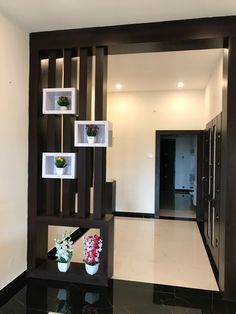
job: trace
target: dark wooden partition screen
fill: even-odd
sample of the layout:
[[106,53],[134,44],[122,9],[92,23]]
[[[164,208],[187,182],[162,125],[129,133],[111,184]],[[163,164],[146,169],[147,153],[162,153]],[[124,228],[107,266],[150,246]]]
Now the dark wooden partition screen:
[[[48,50],[37,50],[32,43],[31,48],[30,89],[30,98],[29,155],[29,208],[28,257],[29,276],[37,278],[44,278],[102,285],[107,285],[108,279],[112,276],[113,266],[114,219],[113,215],[105,215],[104,205],[104,189],[106,178],[106,148],[74,147],[74,121],[79,120],[91,120],[92,70],[92,47],[63,48]],[[83,264],[73,263],[66,275],[57,271],[55,261],[47,260],[48,246],[48,225],[61,226],[71,226],[81,228],[98,228],[104,242],[99,271],[94,277],[86,274]],[[78,174],[76,179],[67,179],[42,178],[42,156],[43,152],[58,153],[77,153],[76,166]],[[72,88],[78,89],[76,106],[77,114],[43,114],[42,103],[43,88]],[[106,120],[106,87],[107,57],[106,48],[98,46],[96,57],[97,78],[95,83],[96,89],[95,120]],[[93,214],[90,214],[90,190],[94,185],[94,207]]]
[[[64,139],[63,146],[64,151],[74,151],[71,139],[73,119],[88,119],[90,115],[91,77],[91,55],[95,55],[96,63],[95,94],[95,119],[99,120],[106,119],[106,91],[107,55],[118,53],[189,50],[198,49],[227,48],[228,63],[224,62],[223,104],[222,111],[222,151],[221,162],[222,166],[221,181],[221,207],[219,221],[219,281],[220,287],[226,299],[236,299],[236,252],[234,243],[236,238],[236,200],[234,188],[236,177],[236,146],[235,142],[236,126],[236,108],[235,103],[236,95],[236,16],[228,17],[206,18],[189,20],[130,25],[33,33],[30,36],[29,139],[29,192],[28,205],[29,209],[28,238],[28,260],[29,274],[34,277],[59,279],[83,282],[89,281],[84,277],[77,276],[77,271],[68,274],[63,278],[57,274],[53,267],[46,259],[47,249],[48,225],[65,225],[81,227],[99,227],[105,241],[104,259],[103,268],[94,283],[104,284],[112,272],[113,232],[113,216],[104,216],[104,198],[106,167],[106,148],[86,149],[78,148],[78,177],[77,182],[64,182],[60,184],[49,179],[45,181],[41,177],[41,152],[49,150],[56,151],[59,144],[59,136],[63,128]],[[76,70],[75,61],[80,56],[79,91],[79,116],[66,118],[62,122],[60,117],[46,117],[42,115],[42,88],[50,86],[72,86],[76,85],[73,74]],[[94,184],[94,216],[89,216],[90,188]],[[78,193],[78,213],[74,213],[73,201],[75,193]],[[63,57],[63,68],[59,61]],[[42,62],[46,63],[42,69]]]

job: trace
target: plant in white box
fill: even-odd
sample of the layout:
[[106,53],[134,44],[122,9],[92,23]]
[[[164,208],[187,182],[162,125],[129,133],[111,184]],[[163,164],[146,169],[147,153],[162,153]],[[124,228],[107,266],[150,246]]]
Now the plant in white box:
[[98,133],[99,127],[96,125],[92,124],[88,124],[87,126],[86,124],[86,130],[88,142],[90,144],[94,144],[96,141],[96,137]]
[[64,96],[60,96],[57,101],[57,103],[60,107],[61,110],[67,110],[67,109],[69,105],[69,101],[68,97]]
[[55,242],[56,254],[58,264],[58,268],[61,272],[65,272],[69,269],[70,263],[73,253],[73,246],[72,248],[73,243],[71,239],[71,235],[66,232],[62,235],[62,238],[60,239],[54,239]]
[[67,166],[67,162],[66,158],[65,158],[61,156],[57,156],[55,159],[55,163],[57,175],[63,175],[65,172],[65,170]]

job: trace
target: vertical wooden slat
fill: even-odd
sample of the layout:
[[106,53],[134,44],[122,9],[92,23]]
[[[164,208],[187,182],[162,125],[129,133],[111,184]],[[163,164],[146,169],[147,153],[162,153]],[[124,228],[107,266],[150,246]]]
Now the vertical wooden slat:
[[101,239],[103,240],[103,251],[102,251],[100,260],[103,267],[108,278],[111,278],[113,274],[113,267],[114,261],[113,263],[114,257],[114,217],[112,217],[112,219],[101,227],[100,232]]
[[222,145],[221,154],[221,194],[220,227],[220,239],[219,278],[219,284],[224,293],[225,298],[233,300],[235,299],[236,291],[236,251],[232,249],[235,245],[236,233],[236,207],[235,186],[236,168],[235,164],[236,148],[235,142],[236,126],[236,108],[235,104],[236,94],[235,83],[236,85],[236,37],[229,38],[229,51],[224,51],[223,74],[223,92],[222,115],[222,136],[221,141]]
[[30,60],[30,76],[29,83],[30,81],[29,96],[29,163],[28,165],[30,169],[28,179],[28,242],[27,259],[28,269],[33,270],[35,267],[35,263],[36,249],[34,244],[36,240],[35,223],[35,217],[37,216],[38,190],[38,130],[37,126],[38,116],[38,90],[40,71],[40,61],[39,57],[38,52],[31,47]]
[[[91,174],[91,160],[92,148],[79,148],[78,151],[78,208],[78,215],[80,218],[84,218],[89,215],[90,211],[90,196]],[[79,120],[87,120],[91,119],[91,98],[92,76],[92,54],[89,48],[80,48],[80,63],[79,96]]]
[[[221,161],[220,184],[221,188],[220,199],[220,206],[219,229],[219,241],[220,239],[219,248],[219,286],[221,291],[225,291],[226,269],[226,255],[226,249],[225,245],[227,240],[226,239],[226,209],[232,210],[231,206],[230,204],[228,208],[227,199],[227,190],[228,174],[233,177],[235,176],[235,170],[232,174],[232,168],[228,173],[228,163],[227,159],[230,152],[229,147],[228,140],[233,140],[233,134],[235,131],[235,123],[232,129],[232,134],[230,130],[232,126],[229,124],[228,120],[232,123],[235,118],[234,108],[235,108],[234,101],[235,103],[235,75],[236,53],[236,42],[234,38],[230,50],[234,57],[231,56],[230,61],[228,50],[224,50],[223,57],[223,75],[222,82],[225,82],[222,85],[222,108],[221,141],[221,155],[220,157]],[[228,132],[230,132],[230,138],[228,138]],[[234,63],[230,66],[229,62],[233,62]],[[227,85],[229,79],[229,89]],[[229,119],[232,114],[232,120]],[[228,92],[230,93],[228,97]]]
[[40,61],[40,70],[38,90],[38,146],[38,207],[37,214],[40,215],[45,215],[46,213],[46,180],[41,176],[42,170],[42,152],[46,152],[47,148],[47,116],[42,114],[42,93],[44,87],[45,89],[48,85],[48,59],[47,61],[45,60],[44,62]]
[[96,50],[96,62],[95,83],[95,119],[98,120],[106,120],[107,114],[107,64],[108,60],[107,53],[107,48],[105,47],[97,47]]
[[[76,185],[75,180],[62,180],[62,216],[69,216],[73,214],[75,210],[75,197]],[[74,129],[74,123],[75,117],[70,115],[63,115],[63,152],[75,152],[73,140],[74,134],[73,135]],[[72,86],[76,87],[76,81],[73,81],[72,85],[72,67],[76,67],[78,63],[72,63],[72,57],[73,57],[71,49],[64,49],[64,87],[72,87]]]
[[[51,179],[47,179],[46,186],[46,211],[47,215],[54,215],[60,213],[60,180]],[[57,136],[58,132],[58,128],[60,128],[59,121],[54,115],[47,115],[47,152],[53,152],[58,150],[60,142],[59,141],[59,137]],[[49,54],[48,82],[48,87],[55,87],[56,83],[56,51],[50,51]]]
[[[107,47],[97,47],[96,52],[96,62],[95,85],[95,120],[106,120],[107,106]],[[105,210],[104,206],[105,204],[105,195],[106,173],[106,148],[95,148],[94,153],[94,218],[99,219],[104,216]]]

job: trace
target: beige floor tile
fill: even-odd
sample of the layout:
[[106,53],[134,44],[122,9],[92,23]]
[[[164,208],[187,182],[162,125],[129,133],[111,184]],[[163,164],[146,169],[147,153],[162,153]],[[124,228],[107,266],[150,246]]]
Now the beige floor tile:
[[113,278],[126,280],[148,282],[152,283],[213,290],[219,290],[215,279],[196,223],[187,221],[162,220],[115,217],[115,245],[114,274]]
[[[113,278],[118,279],[134,281],[169,285],[212,290],[219,290],[199,232],[196,222],[171,220],[115,217],[115,239],[114,262],[114,273]],[[73,261],[82,262],[83,258],[83,250],[82,238],[74,246],[74,250]],[[99,230],[94,229],[90,229],[88,233],[91,234],[99,233]]]

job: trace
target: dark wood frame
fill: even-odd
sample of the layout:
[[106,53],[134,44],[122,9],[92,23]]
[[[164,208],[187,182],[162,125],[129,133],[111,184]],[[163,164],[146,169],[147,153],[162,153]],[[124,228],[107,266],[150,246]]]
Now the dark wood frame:
[[[38,144],[37,131],[38,126],[35,120],[38,110],[36,104],[40,98],[38,89],[39,83],[39,56],[47,55],[49,50],[81,48],[91,47],[94,55],[97,47],[104,47],[108,50],[108,54],[137,52],[190,50],[197,49],[228,48],[229,52],[224,62],[224,74],[222,124],[222,173],[221,177],[222,183],[221,199],[220,236],[221,245],[220,250],[219,283],[221,289],[224,293],[225,298],[235,300],[236,292],[236,252],[234,248],[236,236],[236,199],[234,190],[236,174],[235,158],[236,154],[235,136],[236,132],[236,108],[235,104],[236,94],[236,17],[231,15],[226,17],[204,18],[188,20],[141,24],[71,30],[55,31],[34,33],[30,34],[30,53],[29,124],[29,189],[28,206],[29,210],[28,219],[28,265],[32,267],[32,256],[35,252],[35,235],[33,231],[36,226],[37,206],[39,202],[37,180],[37,166],[38,162],[37,149]],[[46,233],[42,225],[42,239]]]
[[193,130],[166,130],[164,131],[156,130],[155,145],[155,218],[159,218],[160,202],[160,148],[160,144],[161,136],[189,135],[197,135],[197,201],[196,216],[196,220],[203,223],[204,218],[203,209],[203,205],[202,186],[201,181],[203,170],[203,157],[202,152],[203,142],[203,131]]

